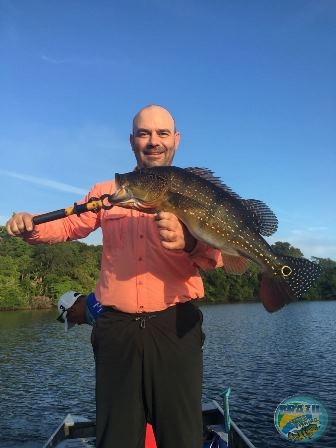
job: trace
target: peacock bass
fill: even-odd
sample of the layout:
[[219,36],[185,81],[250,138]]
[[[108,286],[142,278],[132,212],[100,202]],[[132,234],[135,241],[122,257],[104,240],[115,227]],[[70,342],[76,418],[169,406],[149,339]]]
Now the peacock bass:
[[124,174],[115,174],[116,190],[109,198],[110,203],[119,207],[136,209],[148,213],[155,213],[159,211],[166,211],[175,214],[185,225],[195,238],[221,251],[224,269],[229,273],[238,274],[245,272],[250,261],[254,261],[260,266],[262,273],[260,297],[265,308],[270,312],[274,312],[290,302],[295,300],[311,287],[320,274],[320,266],[306,259],[287,256],[281,256],[275,253],[263,237],[272,235],[277,229],[278,222],[276,217],[266,204],[258,200],[242,198],[219,180],[210,170],[202,168],[181,168],[173,166],[156,167],[140,169]]

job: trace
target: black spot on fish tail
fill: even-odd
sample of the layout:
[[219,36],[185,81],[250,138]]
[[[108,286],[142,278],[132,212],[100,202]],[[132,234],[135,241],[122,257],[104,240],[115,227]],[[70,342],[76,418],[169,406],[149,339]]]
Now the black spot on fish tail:
[[272,312],[279,310],[285,305],[296,300],[302,296],[316,281],[321,273],[321,269],[319,265],[304,258],[297,258],[289,256],[281,256],[280,273],[276,276],[265,273],[262,276],[260,294],[262,302],[267,311]]
[[322,272],[320,266],[316,263],[310,261],[304,258],[300,258],[288,256],[282,256],[281,259],[282,264],[281,271],[282,277],[288,285],[294,297],[299,298],[309,289],[310,289],[317,280]]

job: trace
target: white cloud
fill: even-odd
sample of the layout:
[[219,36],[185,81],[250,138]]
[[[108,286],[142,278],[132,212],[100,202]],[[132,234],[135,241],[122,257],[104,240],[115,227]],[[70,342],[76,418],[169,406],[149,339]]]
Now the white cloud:
[[86,193],[86,190],[67,184],[48,179],[33,176],[9,171],[0,170],[0,174],[10,177],[15,178],[32,183],[45,187],[61,191],[78,194],[82,195]]
[[28,122],[24,124],[18,124],[12,129],[7,130],[7,135],[0,135],[0,152],[7,155],[2,161],[1,169],[9,172],[22,173],[40,177],[40,173],[48,179],[60,180],[68,184],[68,180],[77,182],[80,180],[81,184],[87,188],[97,181],[111,178],[114,173],[114,166],[118,163],[118,169],[123,171],[132,168],[134,164],[134,157],[128,142],[128,134],[124,136],[120,135],[107,125],[98,125],[94,123],[88,123],[76,128],[45,126],[35,123]]
[[277,241],[282,241],[290,243],[294,247],[299,248],[306,258],[310,258],[312,257],[336,259],[336,240],[332,232],[327,226],[315,226],[304,229],[299,229],[289,230],[286,234],[285,232],[280,235],[275,234],[268,240],[271,244]]
[[128,66],[132,63],[128,58],[128,57],[123,55],[112,58],[95,57],[81,58],[72,57],[68,58],[58,58],[53,56],[49,56],[44,54],[40,54],[39,57],[43,62],[50,64],[57,65],[66,64],[70,64],[82,66],[110,65],[117,65],[120,67],[121,65]]
[[41,59],[46,62],[52,64],[58,65],[59,64],[64,64],[66,61],[63,59],[58,59],[46,56],[45,55],[41,55]]

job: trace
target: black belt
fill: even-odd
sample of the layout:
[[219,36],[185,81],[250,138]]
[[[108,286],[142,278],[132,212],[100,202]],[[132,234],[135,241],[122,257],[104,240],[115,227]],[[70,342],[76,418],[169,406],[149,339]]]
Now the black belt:
[[179,302],[163,310],[152,312],[130,313],[119,310],[112,306],[103,306],[103,312],[110,312],[121,315],[127,317],[132,320],[139,322],[141,328],[146,328],[146,321],[152,318],[154,318],[160,315],[171,312],[175,310],[176,306],[190,305],[190,301],[185,302]]

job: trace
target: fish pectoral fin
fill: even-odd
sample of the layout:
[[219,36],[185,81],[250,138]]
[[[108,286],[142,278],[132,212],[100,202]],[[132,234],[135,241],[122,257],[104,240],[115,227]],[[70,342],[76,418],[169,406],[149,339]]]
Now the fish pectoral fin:
[[292,293],[290,289],[286,283],[281,279],[276,280],[265,273],[262,275],[260,291],[260,298],[266,310],[271,313],[276,311],[280,309],[285,305],[296,300],[296,297]]
[[248,259],[238,255],[233,255],[223,252],[222,253],[223,267],[226,272],[230,274],[242,275],[248,269],[249,263],[250,263]]

